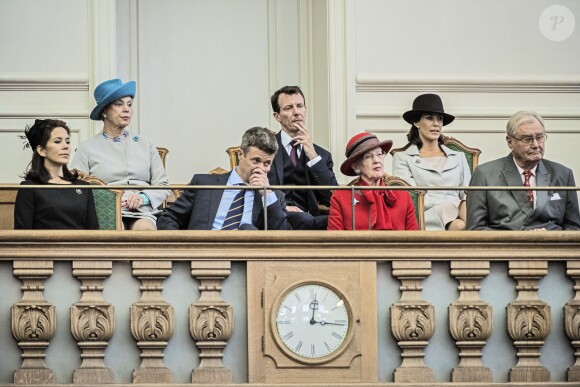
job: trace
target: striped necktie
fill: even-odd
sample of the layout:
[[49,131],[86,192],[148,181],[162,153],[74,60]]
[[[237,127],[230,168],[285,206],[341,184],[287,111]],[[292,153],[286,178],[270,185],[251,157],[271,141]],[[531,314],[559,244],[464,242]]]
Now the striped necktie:
[[227,214],[222,226],[221,230],[238,230],[241,222],[244,210],[244,198],[245,190],[240,190],[236,195],[233,200]]
[[[532,175],[532,172],[528,170],[523,171],[524,179],[524,186],[529,187],[530,187],[530,179]],[[527,196],[529,201],[532,208],[534,208],[534,194],[532,190],[528,190],[527,192]]]

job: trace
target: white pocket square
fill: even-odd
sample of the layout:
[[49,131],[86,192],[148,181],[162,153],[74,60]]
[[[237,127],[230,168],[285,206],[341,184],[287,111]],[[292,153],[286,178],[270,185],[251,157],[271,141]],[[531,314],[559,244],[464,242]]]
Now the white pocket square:
[[550,198],[551,201],[560,200],[561,198],[559,194],[558,193],[554,193]]

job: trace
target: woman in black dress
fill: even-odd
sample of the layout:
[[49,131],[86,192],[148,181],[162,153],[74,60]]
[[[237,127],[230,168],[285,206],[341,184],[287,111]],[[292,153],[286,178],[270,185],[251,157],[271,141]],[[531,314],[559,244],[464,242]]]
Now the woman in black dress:
[[[20,189],[16,198],[14,216],[14,229],[99,229],[92,192],[90,189]],[[26,128],[25,133],[33,153],[32,161],[21,185],[86,185],[87,183],[78,179],[78,174],[70,171],[67,166],[70,156],[70,130],[65,122],[58,120],[46,119],[35,121],[34,125]]]

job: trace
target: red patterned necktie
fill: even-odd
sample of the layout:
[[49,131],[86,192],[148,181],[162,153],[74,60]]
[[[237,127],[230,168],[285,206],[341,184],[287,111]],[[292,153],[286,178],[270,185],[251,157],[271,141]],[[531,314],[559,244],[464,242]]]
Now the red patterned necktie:
[[298,158],[297,149],[299,145],[300,144],[294,144],[293,142],[292,147],[290,153],[290,159],[293,165],[296,166],[297,164]]
[[[532,176],[532,172],[528,170],[523,171],[524,177],[524,186],[526,187],[530,187],[530,177]],[[534,208],[534,194],[532,190],[528,190],[527,192],[527,196],[529,201],[532,208]]]

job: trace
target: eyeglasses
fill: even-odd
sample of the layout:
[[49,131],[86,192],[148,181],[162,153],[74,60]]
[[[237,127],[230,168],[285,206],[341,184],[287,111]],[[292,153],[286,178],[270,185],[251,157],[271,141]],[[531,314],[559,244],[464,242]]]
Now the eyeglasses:
[[379,159],[377,160],[382,160],[385,158],[386,154],[385,152],[379,151],[381,152],[372,153],[368,153],[363,156],[363,160],[366,162],[367,161],[373,160],[375,158]]
[[515,139],[521,142],[525,145],[529,145],[533,144],[534,140],[536,140],[538,144],[542,144],[546,141],[547,137],[547,134],[540,134],[542,135],[532,136],[527,136],[520,138],[513,136],[508,136]]

